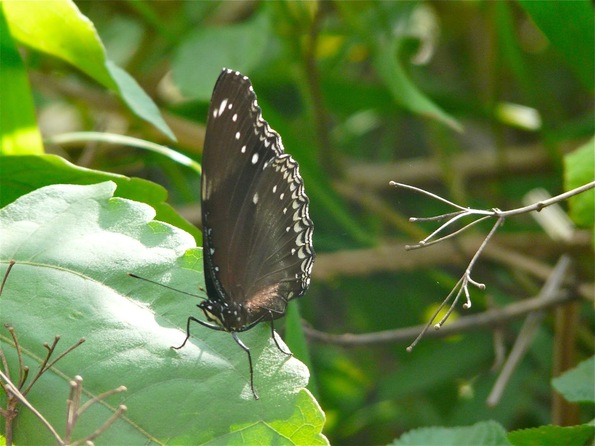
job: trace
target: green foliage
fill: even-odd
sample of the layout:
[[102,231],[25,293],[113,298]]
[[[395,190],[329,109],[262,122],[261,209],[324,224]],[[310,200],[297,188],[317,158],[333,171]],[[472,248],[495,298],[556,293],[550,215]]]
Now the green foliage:
[[[269,19],[261,12],[240,25],[221,27],[202,27],[189,34],[178,48],[173,61],[174,80],[185,97],[205,101],[209,101],[214,83],[220,72],[221,67],[231,67],[243,73],[251,72],[263,58],[269,34]],[[206,68],[200,71],[196,69],[196,60],[200,60]],[[213,45],[215,41],[224,51],[213,51]]]
[[165,203],[167,196],[166,190],[157,184],[137,178],[130,178],[120,175],[83,168],[72,164],[60,157],[54,155],[26,156],[12,156],[2,160],[2,177],[0,177],[0,188],[3,192],[0,196],[0,205],[4,206],[12,202],[21,196],[38,188],[49,185],[63,183],[85,185],[109,180],[118,184],[117,195],[121,197],[145,202],[156,210],[156,219],[161,221],[170,223],[191,233],[198,241],[202,240],[199,231],[176,213],[169,204]]
[[[62,425],[69,382],[77,374],[83,375],[88,398],[121,384],[128,388],[119,401],[129,407],[125,416],[100,437],[103,444],[156,444],[166,440],[175,443],[226,443],[282,440],[292,444],[325,444],[320,432],[324,418],[312,397],[303,389],[308,377],[307,369],[298,361],[279,352],[264,325],[242,337],[251,347],[256,362],[255,377],[261,400],[255,402],[250,389],[246,359],[230,337],[217,332],[202,333],[199,340],[176,352],[169,347],[182,344],[185,334],[185,321],[193,298],[175,298],[175,292],[130,278],[126,273],[132,271],[178,289],[192,291],[198,289],[199,268],[188,269],[201,258],[191,236],[173,226],[152,220],[155,211],[147,205],[113,196],[116,184],[109,182],[86,186],[62,185],[47,186],[21,197],[0,211],[1,257],[15,260],[0,306],[4,321],[14,327],[25,355],[24,362],[34,371],[40,363],[44,344],[60,333],[60,345],[71,345],[84,335],[86,342],[57,363],[34,388],[28,400],[55,426]],[[17,441],[30,444],[48,444],[51,438],[31,412],[25,411],[19,416]],[[90,433],[108,418],[114,406],[98,405],[80,419],[79,432]],[[6,332],[0,336],[13,376],[18,376],[17,358]],[[166,407],[166,402],[179,408],[175,410]]]
[[[332,444],[590,444],[594,406],[584,403],[573,427],[552,426],[550,378],[563,333],[575,333],[562,344],[586,362],[552,383],[570,401],[592,401],[592,305],[587,303],[560,328],[548,312],[495,407],[485,406],[496,379],[494,344],[508,353],[521,325],[514,320],[437,340],[425,339],[409,354],[404,342],[374,343],[349,349],[304,340],[300,316],[316,329],[334,333],[367,334],[421,325],[456,283],[489,227],[478,226],[445,244],[406,253],[401,246],[422,239],[437,228],[432,222],[414,226],[407,217],[436,215],[449,210],[432,200],[389,188],[388,180],[411,183],[468,206],[509,209],[522,206],[524,193],[541,186],[555,195],[593,181],[593,106],[594,27],[592,2],[315,2],[27,2],[7,0],[0,3],[0,225],[0,264],[17,259],[0,298],[0,322],[14,325],[28,365],[34,370],[46,352],[41,344],[60,334],[59,352],[83,336],[88,340],[43,375],[28,397],[60,432],[64,424],[69,379],[82,374],[88,398],[124,383],[129,390],[96,405],[81,418],[80,433],[93,432],[122,402],[128,406],[127,414],[97,439],[95,444],[326,444],[321,428]],[[122,133],[158,143],[177,137],[176,149],[199,162],[210,90],[222,65],[250,75],[266,120],[282,135],[285,148],[299,161],[315,223],[314,242],[317,256],[311,290],[290,309],[284,338],[300,362],[278,353],[264,325],[241,335],[255,356],[255,384],[262,400],[251,400],[245,354],[225,335],[193,326],[191,344],[179,351],[169,349],[183,340],[187,316],[198,313],[197,300],[126,276],[129,271],[188,292],[197,291],[202,279],[201,238],[191,206],[200,199],[197,174],[158,154],[99,138],[60,145],[48,142],[65,132],[94,130]],[[509,218],[475,266],[473,278],[487,285],[486,292],[472,291],[472,309],[457,306],[450,320],[472,316],[537,295],[556,259],[569,246],[550,240],[529,217]],[[572,273],[578,294],[593,283],[593,245],[591,239],[572,247],[576,268]],[[29,411],[20,406],[14,427],[17,444],[49,443],[47,434]],[[570,217],[583,228],[593,228],[593,190],[570,199]],[[19,373],[11,336],[0,328],[0,342],[14,378]]]
[[[93,25],[76,7],[72,2],[62,1],[36,3],[13,1],[3,2],[2,6],[13,38],[36,50],[64,60],[85,73],[107,88],[117,93],[133,112],[154,125],[170,138],[175,139],[174,135],[162,118],[157,107],[130,75],[106,58],[105,50]],[[5,113],[18,112],[17,103],[10,109],[4,109]]]
[[516,431],[508,433],[508,438],[511,444],[515,446],[582,446],[592,444],[595,431],[595,427],[591,425],[584,425],[568,427],[554,426],[541,426],[537,428]]
[[[595,138],[591,140],[565,157],[565,190],[571,190],[592,181],[595,177]],[[571,198],[569,201],[570,211],[570,216],[577,225],[588,228],[594,228],[595,222],[595,190],[589,190],[582,194]]]
[[595,389],[593,385],[595,374],[595,357],[591,357],[581,363],[575,368],[552,380],[553,387],[569,401],[574,402],[587,402],[595,405]]
[[478,446],[499,446],[510,445],[506,438],[506,434],[503,427],[494,422],[489,421],[485,422],[480,422],[472,426],[455,428],[441,428],[435,427],[423,428],[412,431],[405,434],[398,440],[391,444],[398,446],[428,444],[444,446],[449,445],[472,444]]
[[[595,41],[591,37],[595,36],[595,23],[592,19],[593,9],[592,3],[587,0],[583,0],[567,2],[536,2],[529,0],[520,0],[520,3],[546,36],[550,39],[557,49],[563,56],[582,82],[584,86],[592,91],[594,90],[593,77],[595,70],[595,60],[593,56],[595,52]],[[567,25],[562,28],[559,23]]]
[[10,85],[10,88],[0,88],[0,104],[2,104],[2,110],[0,122],[0,148],[4,154],[23,153],[34,153],[41,154],[43,150],[41,137],[35,121],[35,115],[33,101],[24,66],[9,32],[2,6],[0,4],[0,49],[2,56],[0,67],[0,85]]

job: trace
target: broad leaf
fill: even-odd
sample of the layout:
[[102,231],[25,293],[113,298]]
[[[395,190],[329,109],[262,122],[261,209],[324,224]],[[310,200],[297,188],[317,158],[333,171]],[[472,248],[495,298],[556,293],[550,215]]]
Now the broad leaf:
[[[187,315],[198,316],[197,299],[129,277],[126,273],[130,271],[188,292],[197,291],[201,283],[201,252],[190,235],[170,225],[152,220],[155,212],[148,205],[112,196],[116,184],[107,182],[89,186],[55,185],[42,188],[20,198],[0,211],[0,264],[5,266],[10,258],[16,260],[0,300],[0,323],[13,325],[23,349],[24,361],[34,372],[44,354],[43,343],[61,335],[58,352],[85,336],[86,342],[61,360],[41,378],[28,395],[30,402],[62,433],[69,383],[75,375],[82,375],[87,398],[124,384],[129,391],[108,400],[106,405],[97,404],[82,416],[76,432],[81,437],[99,427],[121,403],[128,407],[127,413],[97,440],[95,444],[272,444],[325,444],[326,440],[320,433],[324,416],[305,387],[309,372],[300,362],[279,352],[270,336],[270,329],[263,324],[240,336],[252,351],[255,364],[255,385],[262,399],[255,401],[250,390],[247,357],[228,334],[192,325],[192,339],[182,350],[171,350],[184,340]],[[32,413],[22,408],[15,422],[15,442],[23,444],[48,444],[51,438]],[[12,376],[18,376],[15,350],[6,331],[0,328],[0,345],[6,354]]]
[[174,225],[192,234],[199,244],[203,238],[197,228],[179,216],[166,201],[168,192],[162,187],[154,183],[138,178],[131,178],[121,175],[94,170],[74,165],[60,157],[55,155],[30,156],[25,155],[0,158],[1,173],[0,178],[0,206],[4,206],[19,197],[40,187],[54,184],[63,183],[85,185],[109,180],[114,182],[118,185],[117,196],[143,202],[152,206],[157,212],[157,219]]
[[508,438],[514,446],[518,445],[561,446],[584,446],[592,443],[595,432],[595,427],[591,425],[567,426],[554,426],[550,425],[529,429],[522,429],[508,433]]

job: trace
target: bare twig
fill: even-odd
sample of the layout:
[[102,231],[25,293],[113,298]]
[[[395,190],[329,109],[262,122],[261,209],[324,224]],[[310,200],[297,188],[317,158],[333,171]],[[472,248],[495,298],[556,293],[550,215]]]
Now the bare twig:
[[51,424],[44,418],[42,414],[38,411],[34,407],[19,390],[0,369],[0,377],[4,382],[4,386],[10,394],[31,411],[46,427],[56,439],[59,444],[63,444],[59,435],[55,430]]
[[[526,352],[544,316],[544,310],[540,309],[533,312],[529,313],[522,327],[508,358],[505,363],[495,384],[487,399],[487,405],[492,407],[497,405],[508,382],[514,370]],[[540,291],[539,296],[547,299],[559,293],[571,263],[570,259],[567,255],[563,255],[559,260],[550,276]]]
[[127,409],[125,405],[120,405],[114,412],[111,417],[107,420],[95,431],[82,439],[72,442],[70,440],[72,434],[79,416],[93,404],[104,399],[109,396],[126,391],[126,387],[122,386],[103,393],[91,399],[81,406],[80,403],[82,392],[82,378],[78,376],[70,383],[71,387],[71,392],[68,400],[66,433],[63,440],[58,433],[48,421],[43,416],[26,398],[4,373],[0,369],[0,378],[4,382],[3,386],[21,403],[31,411],[46,427],[54,437],[59,445],[64,445],[77,446],[83,444],[88,444],[108,429]]
[[[465,303],[463,307],[467,309],[471,307],[471,301],[468,287],[470,283],[484,291],[485,285],[475,281],[470,277],[474,265],[499,227],[503,224],[507,217],[540,210],[573,196],[595,187],[595,181],[554,197],[545,199],[523,207],[507,211],[502,211],[496,208],[489,210],[482,210],[463,207],[435,194],[416,187],[391,181],[389,185],[414,191],[428,196],[457,209],[457,211],[428,218],[410,218],[411,222],[447,220],[428,236],[415,245],[407,246],[407,249],[422,248],[446,240],[459,234],[474,225],[488,218],[497,217],[496,222],[469,263],[464,274],[413,342],[406,350],[411,351],[424,335],[439,313],[454,294],[454,298],[444,317],[435,326],[436,330],[441,327],[451,314],[463,293],[465,294]],[[459,229],[455,231],[442,235],[450,225],[467,216],[477,217],[476,219]]]
[[7,279],[9,275],[11,270],[15,263],[15,260],[10,260],[8,266],[8,267],[3,278],[2,282],[0,286],[0,296],[1,296]]
[[35,383],[40,377],[44,373],[53,366],[62,358],[80,345],[85,342],[85,338],[82,338],[59,355],[50,363],[49,360],[54,352],[57,345],[60,339],[60,336],[55,336],[54,340],[51,346],[48,343],[44,343],[44,347],[46,348],[48,352],[41,365],[37,373],[23,392],[26,395]]
[[95,431],[82,439],[71,442],[71,438],[78,420],[85,411],[94,404],[112,395],[123,392],[127,390],[125,386],[121,386],[103,393],[92,398],[82,405],[80,403],[83,390],[83,378],[77,375],[70,383],[71,389],[69,398],[67,402],[67,418],[66,431],[64,441],[71,446],[90,443],[109,428],[127,409],[123,404],[119,406],[108,420],[107,420]]
[[[444,326],[439,330],[427,331],[426,336],[432,338],[442,338],[465,332],[501,326],[535,311],[542,309],[544,310],[578,300],[579,296],[562,291],[557,294],[550,296],[539,296],[528,299],[496,309],[488,310],[478,314],[462,317]],[[363,346],[384,343],[405,342],[416,336],[425,326],[420,325],[402,329],[390,330],[365,334],[342,334],[338,335],[321,332],[305,325],[304,330],[309,339],[347,347]]]

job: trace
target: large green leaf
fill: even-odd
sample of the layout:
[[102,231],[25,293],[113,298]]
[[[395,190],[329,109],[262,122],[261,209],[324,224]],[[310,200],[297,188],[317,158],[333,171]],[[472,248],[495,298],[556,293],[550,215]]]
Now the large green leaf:
[[[305,388],[309,372],[301,362],[282,353],[276,348],[265,323],[240,336],[251,349],[255,367],[255,384],[261,400],[254,400],[250,389],[247,357],[228,334],[192,325],[193,335],[189,343],[179,351],[169,348],[184,341],[187,315],[199,316],[195,305],[199,300],[127,276],[128,270],[190,293],[201,286],[201,252],[190,235],[170,225],[152,220],[155,211],[147,205],[113,196],[116,184],[107,182],[89,186],[55,185],[42,188],[20,198],[0,211],[0,264],[6,265],[9,259],[16,260],[0,300],[0,324],[9,323],[14,327],[23,348],[25,364],[35,371],[44,353],[43,342],[50,342],[57,333],[61,335],[60,346],[65,347],[85,336],[86,342],[61,360],[41,378],[28,395],[30,401],[60,431],[63,425],[69,380],[78,374],[83,377],[87,398],[123,384],[128,391],[84,414],[77,432],[82,436],[91,432],[110,416],[117,404],[128,406],[127,413],[97,440],[95,444],[326,444],[326,439],[320,434],[324,418],[316,402]],[[49,444],[50,437],[30,411],[22,408],[15,423],[15,441],[22,444]],[[12,376],[18,376],[16,356],[8,332],[0,330],[0,344],[7,355]]]
[[76,67],[110,90],[115,91],[135,114],[153,125],[174,141],[175,136],[162,118],[156,105],[130,75],[107,59],[104,47],[92,23],[80,12],[71,0],[54,0],[46,2],[27,2],[7,0],[3,4],[10,31],[14,38],[27,46],[61,59]]
[[157,210],[157,219],[174,225],[192,234],[199,244],[202,239],[200,232],[196,227],[178,215],[166,201],[168,192],[162,187],[154,183],[138,178],[131,178],[121,175],[84,168],[72,164],[57,155],[0,157],[0,191],[0,206],[4,206],[21,196],[43,186],[62,183],[85,185],[109,180],[114,182],[118,185],[117,196],[147,203]]
[[12,38],[9,32],[4,13],[4,4],[0,4],[0,52],[1,56],[0,71],[0,98],[0,154],[31,153],[43,153],[43,145],[37,124],[32,96],[25,68]]

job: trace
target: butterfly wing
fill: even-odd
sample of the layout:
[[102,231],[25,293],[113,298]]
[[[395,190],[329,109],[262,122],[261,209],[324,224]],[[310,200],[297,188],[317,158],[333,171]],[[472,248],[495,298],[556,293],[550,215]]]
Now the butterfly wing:
[[308,213],[309,201],[305,193],[297,162],[284,152],[280,136],[264,121],[249,79],[237,72],[224,70],[216,83],[210,105],[203,155],[202,200],[204,264],[207,292],[210,299],[243,305],[248,314],[243,317],[246,325],[257,320],[280,317],[284,314],[287,301],[303,294],[309,285],[314,255],[312,244],[313,225]]

